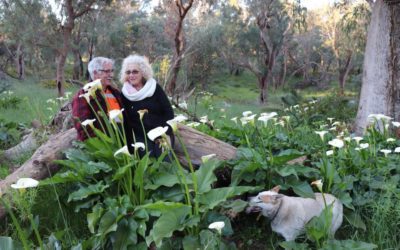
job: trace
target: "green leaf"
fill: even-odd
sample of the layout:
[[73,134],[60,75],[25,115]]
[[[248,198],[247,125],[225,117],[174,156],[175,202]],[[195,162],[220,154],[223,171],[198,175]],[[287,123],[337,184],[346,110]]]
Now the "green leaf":
[[353,210],[355,210],[354,206],[352,205],[352,201],[353,201],[349,193],[345,192],[340,192],[337,196],[338,199],[347,207]]
[[156,201],[158,202],[146,204],[141,206],[137,206],[135,209],[135,211],[137,211],[143,209],[150,210],[154,210],[163,213],[176,209],[183,208],[181,207],[185,207],[188,205],[181,203],[172,202]]
[[162,239],[167,237],[171,237],[174,231],[181,231],[186,228],[186,224],[187,218],[191,212],[191,207],[187,206],[183,206],[173,210],[163,213],[157,221],[153,224],[153,228],[150,232],[148,237],[146,237],[146,241],[148,245],[154,241],[157,247],[160,247]]
[[99,221],[103,214],[104,210],[101,206],[97,206],[93,207],[93,212],[87,214],[87,220],[89,231],[93,234],[95,233],[95,229],[98,221]]
[[227,201],[227,204],[224,203],[223,206],[225,208],[230,208],[232,211],[237,212],[241,212],[248,206],[248,202],[245,201],[240,199],[236,199],[233,201]]
[[136,231],[138,227],[138,225],[134,219],[130,218],[128,220],[124,218],[118,224],[118,228],[115,234],[115,241],[113,245],[113,249],[127,249],[128,246],[137,244],[137,235]]
[[117,223],[117,210],[116,208],[114,209],[108,210],[102,217],[100,221],[97,235],[103,237],[110,232],[116,231],[118,226]]
[[213,189],[210,191],[204,194],[199,195],[199,201],[202,205],[200,208],[201,211],[204,211],[212,209],[216,206],[227,200],[227,199],[240,194],[251,191],[258,191],[262,189],[262,187],[256,187],[240,186],[237,186],[233,187],[228,187]]
[[374,244],[368,243],[360,241],[346,240],[330,240],[325,246],[320,249],[325,250],[349,250],[347,249],[356,250],[371,250],[376,248],[378,247]]
[[131,162],[126,165],[117,169],[117,170],[113,176],[113,181],[119,180],[121,179],[125,176],[129,169],[133,167],[133,162]]
[[311,198],[315,199],[315,195],[312,189],[308,183],[306,182],[295,182],[297,183],[292,183],[288,184],[293,188],[293,191],[298,195],[305,198]]
[[94,185],[90,185],[86,187],[82,187],[77,191],[74,192],[70,194],[68,198],[68,202],[72,201],[76,201],[81,200],[90,196],[91,195],[98,194],[102,193],[105,189],[109,187],[109,185],[103,185],[103,181],[101,181]]
[[353,211],[348,211],[350,212],[345,213],[345,217],[349,223],[353,226],[357,228],[363,229],[364,231],[366,230],[366,226],[361,217],[359,214]]
[[136,187],[142,187],[144,182],[144,178],[146,170],[148,167],[150,163],[149,156],[149,154],[146,154],[139,162],[138,166],[135,171],[134,178],[134,183]]
[[201,194],[207,192],[211,190],[211,186],[217,179],[214,173],[214,170],[219,166],[220,162],[221,161],[214,160],[212,159],[201,165],[199,169],[195,172],[196,178],[197,176],[198,189],[198,193]]
[[285,241],[278,244],[283,248],[287,250],[307,250],[311,248],[305,243],[297,243],[294,241]]
[[186,250],[194,250],[201,249],[202,247],[199,241],[198,237],[193,236],[189,235],[186,235],[182,241],[183,249]]
[[67,172],[59,173],[50,178],[40,181],[40,186],[50,185],[57,184],[67,183],[72,182],[79,182],[83,180],[82,176],[79,176],[76,172],[70,171],[65,171]]
[[226,216],[213,211],[212,211],[207,214],[207,223],[208,225],[214,222],[221,221],[222,221],[226,224],[225,225],[222,230],[222,235],[225,236],[229,236],[233,234],[234,233],[231,224],[230,219]]
[[304,155],[304,153],[297,151],[299,150],[292,149],[288,149],[279,153],[279,155],[275,156],[272,157],[273,164],[276,165],[282,165],[288,162],[289,161],[297,158]]
[[178,175],[165,172],[161,173],[159,173],[151,177],[154,179],[153,183],[149,183],[145,185],[145,189],[155,190],[159,188],[161,186],[171,187],[179,183]]

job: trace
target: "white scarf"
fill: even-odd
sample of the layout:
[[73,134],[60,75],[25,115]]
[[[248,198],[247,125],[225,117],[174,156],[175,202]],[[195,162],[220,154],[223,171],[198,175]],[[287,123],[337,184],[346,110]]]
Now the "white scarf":
[[128,83],[124,83],[122,90],[123,95],[129,100],[132,101],[139,101],[145,99],[145,98],[153,96],[154,93],[157,85],[155,79],[151,78],[144,84],[143,88],[136,92],[132,91],[132,86]]

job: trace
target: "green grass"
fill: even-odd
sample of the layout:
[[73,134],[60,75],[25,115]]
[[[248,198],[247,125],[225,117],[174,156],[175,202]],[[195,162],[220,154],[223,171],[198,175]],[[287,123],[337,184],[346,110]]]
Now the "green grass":
[[[49,121],[51,116],[56,112],[55,107],[46,102],[49,99],[53,99],[57,97],[57,89],[51,89],[43,87],[39,82],[41,80],[30,77],[23,81],[13,80],[9,80],[10,86],[11,86],[9,90],[14,92],[14,95],[22,99],[21,103],[15,108],[1,109],[0,115],[0,119],[3,119],[7,122],[14,122],[30,124],[32,120],[36,119],[45,124]],[[73,93],[78,89],[75,87],[70,87],[65,90]],[[53,110],[49,110],[50,106]]]

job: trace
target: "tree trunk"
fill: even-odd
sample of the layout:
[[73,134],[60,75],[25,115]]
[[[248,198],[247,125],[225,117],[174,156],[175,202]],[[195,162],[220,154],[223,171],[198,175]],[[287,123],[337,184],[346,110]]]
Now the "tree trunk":
[[268,81],[267,83],[268,74],[261,77],[258,77],[259,87],[260,91],[259,100],[260,104],[265,104],[267,101],[267,93]]
[[343,68],[339,69],[339,79],[340,95],[343,96],[344,94],[345,85],[347,78],[348,75],[351,69],[351,64],[353,53],[352,51],[349,51],[347,56],[345,64],[344,64]]
[[21,43],[22,42],[18,42],[15,58],[15,62],[16,66],[17,77],[19,80],[23,80],[25,77],[25,71],[24,56],[23,47]]
[[183,28],[183,22],[186,15],[189,10],[192,6],[194,0],[189,0],[186,5],[184,5],[182,0],[175,0],[175,3],[178,9],[179,17],[179,18],[176,29],[175,36],[175,61],[173,65],[172,76],[167,86],[167,92],[172,96],[174,92],[176,87],[176,83],[180,69],[184,51],[185,45],[184,41]]
[[373,6],[371,22],[368,29],[368,33],[364,63],[362,85],[360,100],[354,129],[357,134],[362,134],[368,124],[368,114],[384,114],[394,118],[395,120],[399,121],[400,103],[399,97],[400,73],[399,65],[400,55],[400,40],[399,36],[400,28],[400,18],[398,14],[400,10],[400,3],[394,3],[389,5],[382,0],[377,0]]

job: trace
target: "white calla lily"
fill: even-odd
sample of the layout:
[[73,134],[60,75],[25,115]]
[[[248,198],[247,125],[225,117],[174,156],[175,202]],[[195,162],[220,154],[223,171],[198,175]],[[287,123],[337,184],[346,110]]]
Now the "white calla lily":
[[92,127],[94,126],[93,123],[97,120],[95,119],[88,119],[84,121],[81,123],[81,125],[86,127],[88,125]]
[[389,138],[385,141],[391,143],[389,142],[394,142],[397,140],[393,138]]
[[400,122],[397,122],[393,121],[392,124],[394,127],[400,127]]
[[361,143],[360,146],[361,149],[365,149],[369,147],[369,144],[367,143]]
[[396,147],[394,150],[395,153],[400,153],[400,147]]
[[118,110],[120,109],[114,109],[109,112],[109,117],[111,121],[115,121],[120,122],[123,118],[122,111],[123,113],[124,109]]
[[127,146],[126,145],[116,151],[114,154],[114,158],[115,157],[120,154],[124,154],[129,156],[130,154]]
[[321,179],[319,180],[314,181],[310,184],[316,186],[319,191],[322,192],[323,184],[322,180]]
[[360,141],[363,140],[363,137],[356,136],[356,137],[351,138],[356,141],[357,145],[359,145]]
[[157,138],[161,136],[165,135],[168,129],[168,126],[164,126],[166,127],[158,127],[151,130],[147,133],[148,138],[152,141],[153,141]]
[[19,178],[15,184],[11,184],[11,188],[16,189],[23,189],[37,187],[39,183],[37,180],[30,178]]
[[212,158],[216,157],[216,154],[211,154],[207,155],[201,156],[201,160],[204,164],[205,163]]
[[252,113],[252,111],[245,111],[242,113],[243,117],[245,117],[250,116]]
[[102,80],[98,79],[97,80],[90,82],[84,85],[83,89],[87,92],[92,92],[92,93],[96,91],[98,89],[100,89],[101,91],[102,87],[101,81]]
[[219,222],[214,222],[210,224],[208,228],[210,229],[214,229],[218,231],[218,232],[220,235],[222,230],[225,226],[225,222],[221,221],[217,221]]
[[327,152],[326,150],[326,155],[329,156],[330,156],[334,154],[334,151],[332,150],[328,150]]
[[315,131],[315,133],[319,135],[322,141],[324,141],[324,136],[327,132],[328,134],[328,131]]
[[388,154],[392,152],[392,150],[388,149],[381,149],[380,152],[384,153],[384,154],[386,158]]
[[335,138],[335,139],[332,140],[328,142],[328,144],[334,147],[338,148],[342,148],[344,145],[344,144],[343,140]]
[[134,149],[136,150],[140,149],[145,150],[145,144],[141,142],[137,142],[133,144],[131,144]]

